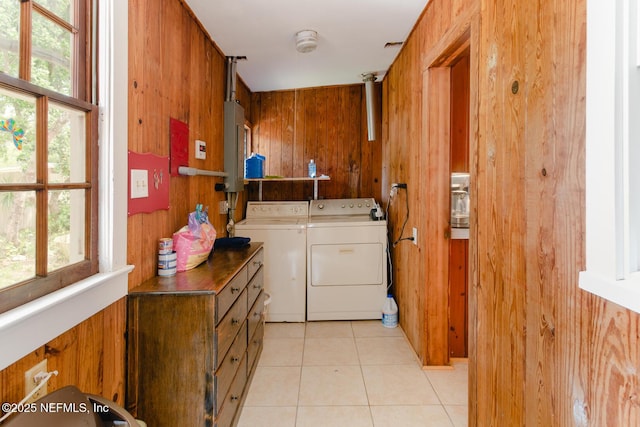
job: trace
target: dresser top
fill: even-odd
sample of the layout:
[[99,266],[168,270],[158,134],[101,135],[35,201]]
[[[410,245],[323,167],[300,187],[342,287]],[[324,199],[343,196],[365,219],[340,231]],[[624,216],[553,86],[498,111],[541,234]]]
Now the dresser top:
[[178,272],[175,276],[169,277],[155,276],[129,291],[129,295],[156,293],[160,294],[173,293],[209,293],[218,294],[225,286],[249,261],[262,247],[262,242],[253,242],[243,248],[223,248],[214,250],[207,261],[195,268],[184,272]]

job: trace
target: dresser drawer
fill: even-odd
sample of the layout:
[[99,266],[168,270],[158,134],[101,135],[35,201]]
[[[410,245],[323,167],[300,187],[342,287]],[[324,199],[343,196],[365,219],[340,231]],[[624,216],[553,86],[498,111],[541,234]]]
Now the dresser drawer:
[[248,285],[248,306],[251,307],[254,303],[257,297],[264,288],[264,268],[260,268],[250,281]]
[[215,374],[214,387],[214,395],[215,399],[214,406],[216,416],[221,408],[224,396],[228,393],[232,381],[236,374],[247,349],[247,322],[245,321],[236,336],[229,350],[221,362],[219,367]]
[[233,424],[234,417],[238,412],[238,408],[240,404],[247,379],[245,374],[247,367],[247,359],[245,356],[241,362],[239,368],[230,388],[222,403],[221,411],[215,419],[215,427],[229,427]]
[[263,322],[264,303],[265,293],[261,292],[250,311],[249,311],[247,315],[248,329],[248,336],[251,337],[253,336],[258,325]]
[[253,336],[249,338],[248,347],[248,355],[247,376],[250,376],[257,358],[261,351],[263,345],[264,329],[264,323],[261,322],[257,327]]
[[247,312],[247,291],[245,289],[238,298],[221,321],[219,323],[216,329],[216,342],[217,344],[215,369],[219,366],[234,340],[246,318]]
[[249,262],[248,265],[248,278],[251,279],[264,263],[264,250],[262,249],[255,254]]
[[245,266],[240,271],[224,288],[216,297],[216,314],[215,318],[216,324],[218,324],[236,300],[246,286],[248,281],[247,271],[249,267]]

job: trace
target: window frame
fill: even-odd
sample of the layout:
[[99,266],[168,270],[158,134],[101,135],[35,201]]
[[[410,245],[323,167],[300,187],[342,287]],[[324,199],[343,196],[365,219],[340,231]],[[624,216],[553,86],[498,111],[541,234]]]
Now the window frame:
[[96,100],[90,99],[92,93],[91,89],[92,85],[94,64],[91,59],[93,54],[93,44],[92,39],[93,25],[92,0],[73,0],[76,6],[74,10],[75,14],[74,19],[75,25],[70,24],[57,16],[34,0],[21,0],[20,23],[20,51],[19,78],[26,81],[31,81],[31,67],[32,51],[31,30],[34,11],[75,35],[74,54],[72,61],[73,69],[74,91],[70,97],[91,102]]
[[[60,24],[60,20],[41,6],[31,0],[21,1],[20,24],[20,62],[18,79],[0,72],[0,85],[10,91],[21,92],[36,98],[36,108],[45,112],[50,101],[86,113],[86,157],[85,182],[72,184],[47,183],[46,169],[42,169],[42,162],[46,162],[47,154],[46,132],[38,132],[37,152],[36,156],[38,172],[36,182],[32,184],[0,184],[0,191],[35,191],[37,208],[36,221],[36,277],[12,285],[0,290],[0,313],[3,313],[98,273],[99,269],[98,247],[99,243],[98,203],[99,199],[98,161],[98,141],[99,111],[98,106],[90,102],[95,61],[91,60],[93,17],[92,10],[93,0],[75,0],[76,24],[74,31],[78,32],[75,42],[72,76],[74,92],[74,96],[68,96],[49,89],[38,86],[28,81],[31,69],[31,14],[34,8],[40,13]],[[70,190],[85,189],[85,260],[64,267],[47,273],[47,206],[44,194],[53,190]],[[38,127],[46,126],[47,121],[40,116]]]
[[96,13],[100,16],[96,37],[101,48],[93,58],[97,61],[100,78],[99,97],[100,101],[99,110],[99,179],[100,239],[99,248],[100,272],[92,276],[0,315],[0,340],[3,349],[0,353],[0,371],[101,310],[126,296],[128,289],[128,275],[135,266],[127,264],[127,204],[128,170],[126,161],[128,149],[128,130],[122,124],[127,122],[128,112],[128,57],[117,53],[128,50],[128,0],[97,1]]
[[586,163],[586,270],[579,273],[579,287],[640,314],[640,273],[638,269],[637,253],[640,248],[640,238],[633,235],[640,226],[640,218],[636,215],[638,186],[637,177],[632,175],[630,165],[639,161],[638,147],[640,143],[640,131],[634,119],[640,112],[640,97],[630,96],[640,90],[640,21],[638,0],[627,0],[612,2],[604,2],[600,0],[587,0]]

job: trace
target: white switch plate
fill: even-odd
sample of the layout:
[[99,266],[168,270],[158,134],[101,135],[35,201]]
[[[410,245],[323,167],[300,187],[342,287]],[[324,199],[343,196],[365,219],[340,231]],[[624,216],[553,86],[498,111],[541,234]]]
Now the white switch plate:
[[206,142],[199,140],[195,140],[195,158],[198,159],[206,159]]
[[413,244],[417,246],[418,244],[418,235],[417,228],[415,227],[413,227],[412,232],[413,240]]
[[140,198],[144,198],[148,197],[148,170],[131,169],[130,190],[131,199]]

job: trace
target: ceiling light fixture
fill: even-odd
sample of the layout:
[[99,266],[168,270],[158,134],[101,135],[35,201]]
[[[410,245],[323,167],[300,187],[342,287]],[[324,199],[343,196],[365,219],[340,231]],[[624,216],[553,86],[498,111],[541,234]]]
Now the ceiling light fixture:
[[316,31],[310,30],[303,30],[296,33],[296,50],[301,53],[307,53],[312,51],[316,49],[317,45],[318,36]]

